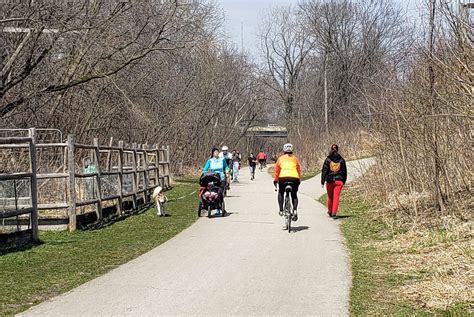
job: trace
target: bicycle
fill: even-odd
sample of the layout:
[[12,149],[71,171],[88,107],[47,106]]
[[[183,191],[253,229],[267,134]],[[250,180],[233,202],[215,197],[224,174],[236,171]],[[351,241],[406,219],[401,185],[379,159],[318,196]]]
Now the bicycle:
[[[284,209],[282,214],[280,215],[285,217],[285,230],[288,230],[289,234],[291,231],[291,222],[294,216],[294,214],[292,206],[290,194],[292,190],[292,185],[288,183],[284,183],[285,188],[284,205]],[[277,188],[275,183],[275,191],[277,191]]]

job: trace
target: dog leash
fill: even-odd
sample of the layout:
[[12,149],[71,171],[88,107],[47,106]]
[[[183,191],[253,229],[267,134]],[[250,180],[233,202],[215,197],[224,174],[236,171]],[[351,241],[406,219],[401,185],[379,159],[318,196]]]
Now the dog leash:
[[194,191],[190,193],[180,197],[174,199],[170,199],[166,201],[169,202],[181,200],[194,194],[198,191],[196,190],[194,190]]

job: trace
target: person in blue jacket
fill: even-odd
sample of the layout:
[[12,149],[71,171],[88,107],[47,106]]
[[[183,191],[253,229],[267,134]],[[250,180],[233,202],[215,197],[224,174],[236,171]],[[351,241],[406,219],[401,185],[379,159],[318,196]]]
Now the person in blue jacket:
[[[227,182],[226,184],[229,168],[224,157],[219,157],[219,148],[212,148],[211,157],[207,161],[203,169],[203,174],[210,171],[218,173],[220,175],[221,183],[221,188],[220,194],[222,198],[222,194],[227,185]],[[221,213],[219,210],[217,214]]]

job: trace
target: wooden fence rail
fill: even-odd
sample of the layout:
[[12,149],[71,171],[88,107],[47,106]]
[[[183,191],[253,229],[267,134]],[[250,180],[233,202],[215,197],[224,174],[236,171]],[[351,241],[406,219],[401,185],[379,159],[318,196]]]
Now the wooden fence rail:
[[30,191],[30,206],[25,208],[16,208],[13,210],[5,210],[4,212],[0,212],[0,219],[8,218],[28,214],[30,215],[31,235],[31,240],[36,242],[39,238],[38,231],[38,213],[37,190],[36,159],[35,136],[36,132],[35,129],[29,129],[28,133],[29,137],[16,138],[0,138],[0,144],[3,148],[6,146],[15,146],[19,145],[24,148],[28,148],[29,156],[29,171],[21,173],[12,173],[9,178],[4,176],[6,174],[0,174],[0,180],[15,180],[21,178],[25,179],[25,178],[29,179]]
[[[149,202],[151,192],[158,186],[165,188],[170,187],[170,154],[169,147],[163,147],[135,144],[125,145],[123,141],[119,141],[117,146],[99,144],[98,139],[94,139],[92,144],[80,144],[75,142],[74,135],[68,135],[66,143],[35,143],[35,129],[29,129],[29,137],[21,138],[0,138],[0,151],[6,149],[29,148],[30,171],[6,173],[0,170],[0,181],[23,179],[30,179],[31,188],[30,195],[31,206],[23,206],[19,210],[17,198],[15,196],[15,210],[0,210],[0,219],[27,213],[31,213],[32,240],[38,240],[38,210],[53,210],[60,209],[67,210],[68,226],[70,231],[76,230],[77,224],[78,208],[90,205],[95,205],[97,221],[103,219],[103,203],[107,201],[116,200],[116,214],[123,214],[124,200],[131,200],[132,208],[138,208],[139,200],[143,203]],[[38,202],[38,180],[45,182],[54,179],[64,179],[66,184],[65,193],[66,201],[49,203]],[[36,154],[39,149],[43,150],[50,148],[58,148],[62,151],[64,158],[62,167],[55,172],[39,173],[36,166]],[[115,193],[104,193],[103,186],[106,179],[112,177],[119,178]],[[88,192],[87,197],[78,197],[78,185],[81,181],[85,182],[94,195]],[[87,157],[93,166],[93,171],[80,170],[83,164],[78,164],[84,157],[84,152],[88,152]],[[105,168],[101,167],[101,154],[107,154]],[[2,193],[0,187],[0,200],[8,201],[9,199]],[[112,160],[113,153],[117,156],[116,163],[113,167]]]

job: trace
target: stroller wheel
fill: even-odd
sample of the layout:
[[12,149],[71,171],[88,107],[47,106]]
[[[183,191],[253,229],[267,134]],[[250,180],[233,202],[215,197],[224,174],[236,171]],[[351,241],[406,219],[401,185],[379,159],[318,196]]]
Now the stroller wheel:
[[202,201],[199,201],[199,203],[197,213],[198,217],[201,217],[202,203]]
[[207,209],[208,211],[208,216],[210,219],[211,215],[211,208],[209,205]]
[[224,217],[227,213],[226,209],[225,208],[225,202],[222,202],[221,207],[222,213],[222,217]]

